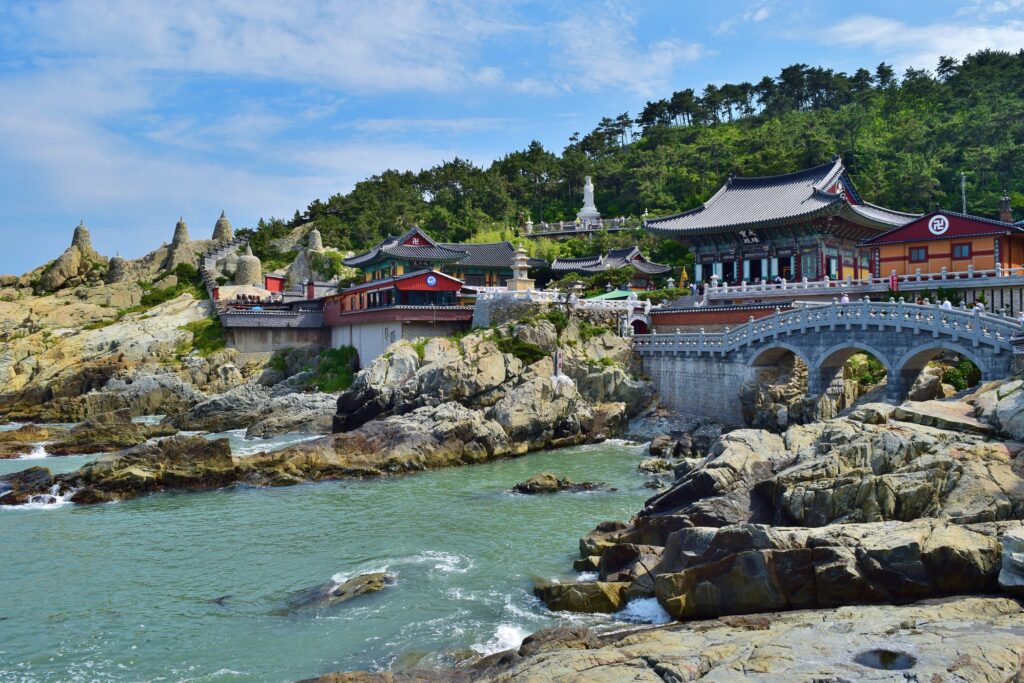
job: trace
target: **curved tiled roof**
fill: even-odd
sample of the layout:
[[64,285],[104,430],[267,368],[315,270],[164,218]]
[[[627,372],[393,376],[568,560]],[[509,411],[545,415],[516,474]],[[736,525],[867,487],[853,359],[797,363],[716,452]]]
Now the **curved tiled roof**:
[[[365,253],[343,260],[344,264],[351,267],[361,267],[379,262],[389,258],[395,258],[401,260],[408,260],[451,263],[467,257],[467,251],[460,249],[454,249],[437,243],[418,227],[414,226],[401,236],[389,236],[383,241]],[[402,243],[417,234],[426,242],[426,246],[408,246]]]
[[609,250],[607,254],[588,257],[557,259],[551,264],[552,271],[556,273],[567,273],[571,272],[586,273],[595,273],[617,268],[630,266],[643,273],[650,274],[661,274],[671,271],[671,266],[654,263],[646,259],[636,246],[624,248]]
[[[513,268],[516,248],[510,241],[492,243],[467,244],[455,243],[440,243],[440,246],[451,249],[465,252],[469,255],[455,263],[460,267]],[[529,258],[528,263],[528,268],[539,268],[548,266],[544,259]]]
[[811,168],[783,175],[758,177],[732,177],[703,205],[682,213],[645,221],[645,227],[652,232],[666,236],[716,232],[725,229],[772,225],[842,213],[852,221],[878,227],[892,227],[902,225],[917,217],[862,203],[850,203],[843,192],[831,191],[836,182],[840,180],[856,202],[860,199],[837,156],[833,161]]

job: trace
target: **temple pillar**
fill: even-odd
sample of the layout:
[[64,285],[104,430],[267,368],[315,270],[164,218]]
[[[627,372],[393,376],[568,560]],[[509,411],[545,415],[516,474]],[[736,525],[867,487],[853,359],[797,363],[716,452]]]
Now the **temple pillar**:
[[761,270],[760,268],[761,275],[761,279],[767,281],[771,279],[771,276],[769,272],[769,258],[761,258]]
[[695,281],[699,283],[703,280],[703,268],[701,263],[695,263],[694,268],[694,273]]
[[750,259],[742,259],[742,280],[748,282],[751,280],[750,274]]
[[779,257],[772,257],[770,260],[770,264],[769,279],[772,279],[780,275],[779,266]]

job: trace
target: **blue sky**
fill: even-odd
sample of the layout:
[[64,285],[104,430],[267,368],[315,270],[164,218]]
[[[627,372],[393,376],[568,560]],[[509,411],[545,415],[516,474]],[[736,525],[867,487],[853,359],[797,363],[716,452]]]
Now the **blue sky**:
[[687,87],[758,79],[796,61],[847,71],[881,62],[932,68],[940,54],[959,56],[984,47],[1013,50],[1024,48],[1024,0],[900,1],[837,3],[815,0],[554,2],[393,0],[350,2],[223,0],[188,2],[88,0],[0,2],[0,237],[0,272],[22,273],[63,251],[79,218],[85,220],[101,253],[136,257],[169,240],[179,215],[185,216],[193,237],[208,237],[222,208],[237,226],[252,225],[261,216],[288,216],[315,198],[349,190],[357,180],[387,168],[420,170],[457,155],[482,164],[537,139],[558,152],[574,131],[589,132],[602,116],[638,112],[645,102]]

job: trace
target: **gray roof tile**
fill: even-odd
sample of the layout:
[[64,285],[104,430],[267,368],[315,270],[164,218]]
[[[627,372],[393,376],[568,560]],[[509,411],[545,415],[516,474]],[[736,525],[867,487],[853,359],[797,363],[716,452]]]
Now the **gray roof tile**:
[[853,221],[879,227],[893,227],[905,224],[918,216],[893,211],[868,204],[850,204],[843,194],[829,191],[840,180],[852,190],[852,183],[846,175],[842,162],[838,159],[809,169],[783,175],[760,177],[733,177],[706,202],[697,208],[675,215],[646,220],[645,227],[656,234],[669,235],[716,232],[731,228],[785,223],[797,219],[809,219],[817,216],[842,214]]

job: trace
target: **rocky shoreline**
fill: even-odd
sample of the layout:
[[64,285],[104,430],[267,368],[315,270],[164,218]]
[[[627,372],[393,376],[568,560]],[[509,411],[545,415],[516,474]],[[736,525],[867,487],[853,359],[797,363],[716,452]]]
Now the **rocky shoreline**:
[[[511,651],[464,662],[449,670],[326,675],[322,681],[405,680],[684,680],[746,677],[884,680],[896,670],[944,680],[1014,680],[1024,653],[1024,455],[1024,382],[995,382],[953,399],[855,405],[841,416],[817,422],[738,429],[658,411],[653,386],[638,375],[628,341],[573,320],[559,326],[541,316],[453,338],[398,343],[357,374],[351,388],[337,395],[297,392],[303,360],[287,372],[231,365],[230,357],[188,361],[199,381],[143,364],[114,373],[77,399],[54,396],[37,403],[38,414],[93,415],[71,429],[27,425],[0,434],[0,458],[44,441],[50,454],[110,451],[76,471],[55,475],[41,466],[0,477],[0,505],[20,505],[56,497],[82,505],[122,500],[166,490],[199,490],[232,486],[277,486],[336,479],[378,477],[477,463],[625,435],[650,442],[650,457],[638,467],[657,491],[631,520],[603,522],[581,539],[576,571],[597,573],[596,581],[536,582],[534,593],[554,611],[615,613],[632,601],[655,601],[676,623],[600,634],[577,628],[545,629]],[[257,437],[299,429],[328,434],[272,452],[235,456],[227,441],[177,434],[178,430],[219,431],[242,428]],[[599,489],[544,473],[519,485],[527,493]],[[785,395],[767,394],[752,415],[775,414]],[[162,408],[171,414],[162,424],[136,424],[133,416]],[[12,418],[24,414],[30,392],[22,392]]]
[[[575,570],[597,572],[597,580],[535,583],[535,593],[554,611],[616,613],[632,600],[655,600],[675,621],[672,625],[600,634],[572,627],[540,631],[516,649],[472,661],[442,672],[413,670],[378,674],[328,674],[318,681],[707,680],[905,680],[904,672],[916,680],[1009,681],[1024,678],[1024,442],[1024,392],[1020,381],[994,382],[954,400],[860,405],[843,417],[790,427],[780,434],[757,429],[729,430],[706,445],[713,426],[697,421],[652,439],[651,452],[661,464],[643,467],[657,477],[671,470],[674,481],[628,522],[606,521],[582,538]],[[667,415],[650,414],[638,425],[675,424]]]
[[[115,433],[125,440],[137,436],[132,448],[104,455],[73,473],[54,475],[41,466],[0,478],[0,505],[19,505],[38,500],[40,496],[59,496],[83,504],[122,500],[157,491],[219,488],[231,485],[276,486],[331,479],[375,477],[482,462],[538,450],[600,441],[620,433],[631,415],[647,406],[655,395],[650,384],[629,375],[630,343],[607,331],[583,341],[574,322],[559,331],[546,319],[475,332],[457,341],[433,338],[419,349],[409,342],[400,342],[358,374],[352,388],[330,401],[338,409],[332,420],[346,429],[276,451],[243,457],[233,456],[226,441],[184,436],[154,439],[159,432],[176,428],[225,429],[240,426],[266,411],[260,399],[293,401],[292,393],[278,397],[247,384],[200,404],[159,426],[134,425],[125,410],[74,427],[58,444]],[[500,350],[509,343],[525,346],[537,356],[528,363],[514,353]],[[561,352],[566,375],[557,376],[551,354]],[[308,422],[295,408],[284,414]]]

